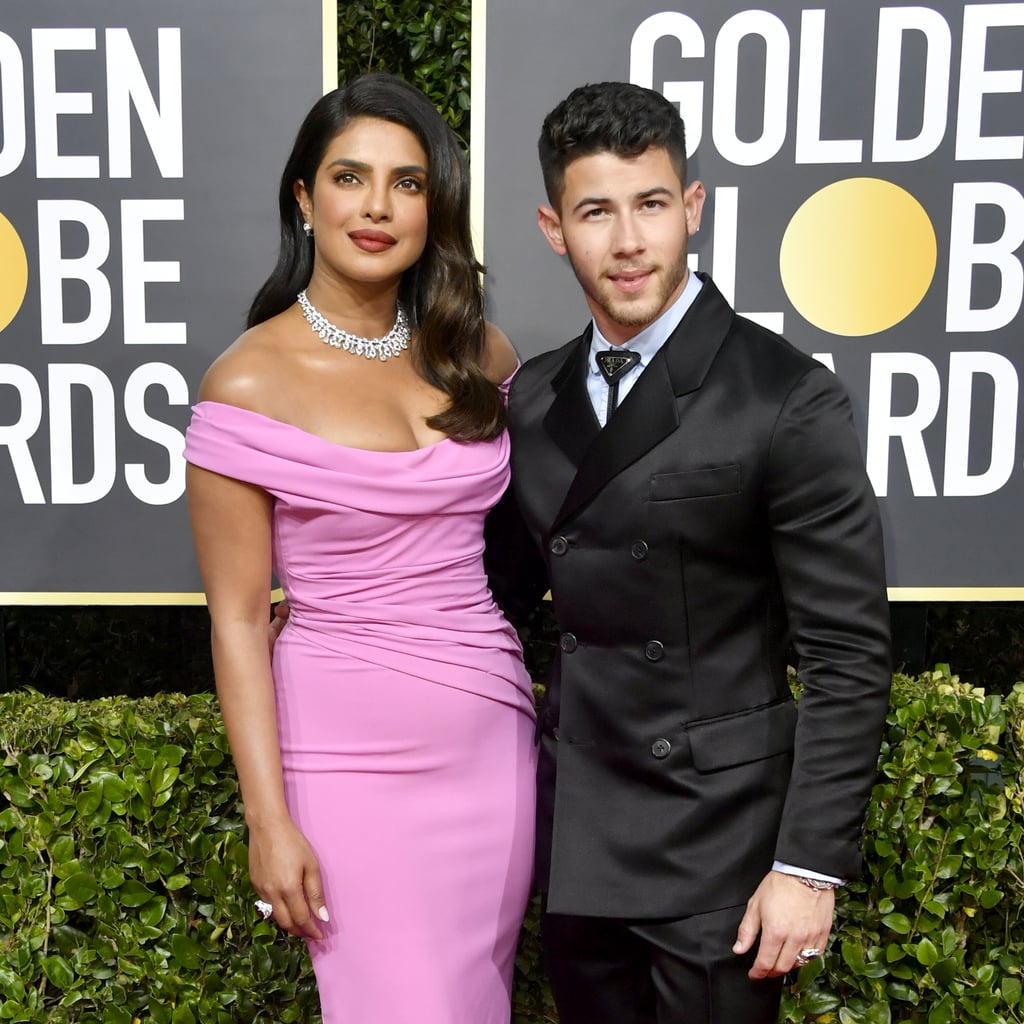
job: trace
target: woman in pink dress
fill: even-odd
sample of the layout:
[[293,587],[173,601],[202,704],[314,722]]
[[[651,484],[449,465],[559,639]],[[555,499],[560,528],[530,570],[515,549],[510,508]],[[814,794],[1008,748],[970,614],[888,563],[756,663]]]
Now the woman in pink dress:
[[[483,520],[508,483],[502,386],[517,365],[509,340],[484,321],[482,289],[469,235],[467,173],[455,137],[422,93],[391,75],[367,75],[317,101],[300,129],[280,185],[281,249],[278,265],[253,302],[246,332],[213,364],[202,384],[186,443],[190,514],[210,612],[217,689],[244,800],[253,887],[280,927],[309,940],[325,1024],[507,1024],[514,953],[531,873],[534,789],[533,700],[517,637],[492,600],[482,566]],[[273,571],[289,596],[291,616],[268,658],[266,605]]]

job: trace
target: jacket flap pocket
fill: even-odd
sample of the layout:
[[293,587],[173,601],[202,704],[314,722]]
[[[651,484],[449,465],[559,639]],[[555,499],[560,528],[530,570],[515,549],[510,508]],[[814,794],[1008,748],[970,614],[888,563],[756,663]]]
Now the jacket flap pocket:
[[796,704],[791,700],[784,700],[723,717],[694,721],[687,726],[694,766],[699,772],[709,772],[750,762],[793,750],[797,715]]
[[652,475],[650,482],[650,500],[657,501],[701,497],[738,493],[740,489],[740,467],[735,464],[677,473],[665,473]]

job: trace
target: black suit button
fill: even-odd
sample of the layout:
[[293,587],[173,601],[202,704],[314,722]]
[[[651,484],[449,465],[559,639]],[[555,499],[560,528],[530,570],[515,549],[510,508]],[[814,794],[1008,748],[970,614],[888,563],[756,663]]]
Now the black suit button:
[[571,653],[575,651],[578,645],[577,638],[571,633],[566,633],[561,637],[560,644],[561,650],[566,653]]
[[651,752],[654,757],[658,759],[663,759],[668,756],[671,750],[671,744],[666,738],[657,738],[651,746]]
[[644,650],[644,654],[646,659],[653,662],[660,661],[663,657],[665,652],[663,644],[655,639],[646,643]]
[[633,543],[631,549],[632,558],[638,561],[642,561],[647,557],[649,550],[647,543],[642,540],[638,540]]
[[549,548],[550,552],[557,556],[563,556],[567,551],[569,546],[566,538],[562,536],[557,536],[550,541]]

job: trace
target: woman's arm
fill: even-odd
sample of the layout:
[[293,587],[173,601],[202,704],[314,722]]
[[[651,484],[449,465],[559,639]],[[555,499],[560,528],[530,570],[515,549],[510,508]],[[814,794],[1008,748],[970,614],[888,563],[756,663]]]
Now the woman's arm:
[[213,660],[218,697],[241,788],[249,834],[249,869],[251,881],[259,896],[273,905],[273,917],[283,928],[295,934],[317,939],[322,937],[314,914],[326,921],[318,863],[310,845],[292,821],[285,804],[273,686],[267,643],[267,624],[271,574],[271,528],[272,498],[263,489],[189,464],[186,479],[191,522],[198,559],[211,616]]

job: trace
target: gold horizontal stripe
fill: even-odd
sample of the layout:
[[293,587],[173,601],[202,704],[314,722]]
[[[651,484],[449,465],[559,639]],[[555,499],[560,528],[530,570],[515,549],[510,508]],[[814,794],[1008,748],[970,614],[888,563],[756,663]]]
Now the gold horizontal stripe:
[[894,602],[907,601],[993,602],[1000,601],[1024,601],[1024,587],[953,587],[915,588],[889,587],[888,592],[889,600]]

